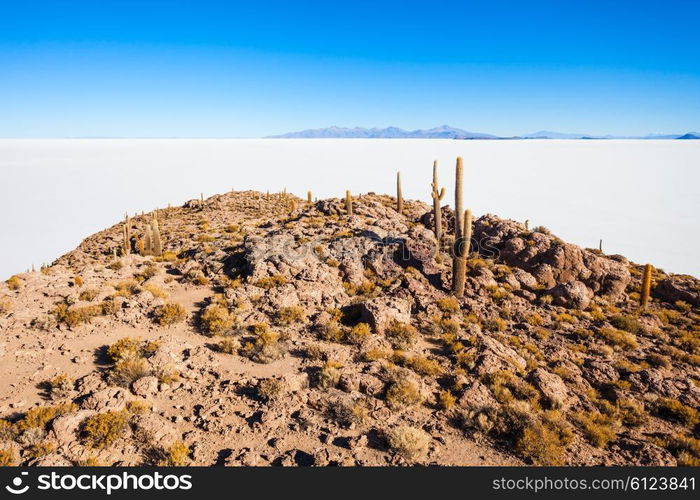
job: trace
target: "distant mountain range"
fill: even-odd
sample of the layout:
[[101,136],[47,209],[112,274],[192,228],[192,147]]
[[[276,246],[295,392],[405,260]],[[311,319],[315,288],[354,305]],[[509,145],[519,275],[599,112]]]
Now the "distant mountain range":
[[483,133],[473,132],[445,125],[439,127],[409,131],[397,127],[377,128],[364,128],[360,127],[350,128],[333,126],[328,128],[310,129],[271,136],[266,138],[361,138],[432,139],[490,140],[523,139],[700,139],[700,132],[690,132],[683,134],[652,134],[644,136],[628,136],[594,135],[570,133],[562,133],[550,131],[542,131],[510,137],[506,137]]
[[338,127],[334,126],[326,128],[316,129],[311,129],[274,136],[269,138],[433,138],[456,139],[498,139],[499,137],[493,135],[481,133],[476,133],[444,125],[442,126],[424,130],[418,130],[408,131],[397,127],[377,128],[364,128],[358,127],[352,128]]

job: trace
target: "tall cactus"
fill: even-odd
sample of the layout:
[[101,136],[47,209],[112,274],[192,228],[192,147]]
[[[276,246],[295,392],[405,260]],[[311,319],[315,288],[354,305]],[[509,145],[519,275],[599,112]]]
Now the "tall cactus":
[[642,309],[646,309],[649,300],[651,288],[652,267],[651,264],[646,264],[644,270],[642,282],[640,301],[640,305]]
[[464,285],[466,277],[466,260],[463,251],[463,238],[464,224],[463,219],[464,215],[463,204],[463,159],[459,156],[456,163],[455,188],[455,238],[453,250],[453,276],[452,291],[457,298],[462,298],[464,291]]
[[431,182],[434,216],[434,228],[435,236],[437,241],[438,251],[440,247],[442,238],[442,216],[440,202],[445,195],[445,187],[439,188],[437,166],[438,162],[434,160],[433,169],[433,181]]
[[162,256],[162,242],[158,222],[156,217],[154,216],[152,224],[151,222],[152,245],[152,251],[153,255],[158,256]]
[[125,222],[123,232],[122,255],[129,255],[131,251],[131,245],[130,224],[130,220],[128,214],[125,214]]
[[313,202],[312,197],[312,191],[308,190],[310,191],[307,191],[307,202],[310,206]]
[[346,207],[346,211],[348,216],[352,216],[353,214],[353,204],[350,190],[346,190],[346,197],[345,201]]
[[153,252],[153,240],[151,232],[151,225],[147,223],[146,225],[144,239],[144,255],[151,255]]
[[401,171],[397,172],[397,212],[400,214],[404,213],[403,212],[403,198],[402,193],[401,176],[400,172]]

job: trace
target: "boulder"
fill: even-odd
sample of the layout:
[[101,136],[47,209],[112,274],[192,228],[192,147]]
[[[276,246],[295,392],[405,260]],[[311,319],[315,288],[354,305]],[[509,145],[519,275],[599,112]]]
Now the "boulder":
[[154,395],[158,393],[158,389],[159,383],[158,378],[154,376],[145,376],[147,377],[142,377],[137,380],[133,382],[131,388],[134,394],[147,398]]
[[180,435],[172,424],[166,419],[155,413],[145,413],[136,415],[132,418],[132,423],[134,431],[134,436],[140,441],[156,445],[167,446],[180,439]]
[[395,321],[409,323],[411,318],[411,302],[407,300],[394,297],[378,297],[359,304],[361,317],[361,321],[369,323],[373,327],[375,332],[381,334],[388,325]]
[[482,334],[479,338],[479,355],[476,362],[475,370],[478,375],[490,374],[500,370],[510,370],[514,369],[523,370],[526,368],[526,361],[513,349],[490,337]]
[[480,410],[486,408],[496,408],[500,405],[493,396],[491,392],[484,384],[477,380],[476,380],[463,392],[458,401],[459,406],[473,410]]
[[551,408],[567,410],[574,401],[564,381],[558,375],[551,373],[544,369],[539,368],[530,373],[529,378],[533,385],[538,388],[545,398]]
[[92,410],[79,410],[79,411],[62,415],[53,420],[51,426],[51,432],[57,441],[61,444],[69,444],[77,440],[78,436],[78,432],[83,421],[88,417],[97,413]]
[[700,307],[700,281],[690,276],[683,276],[681,275],[662,280],[658,282],[652,291],[653,296],[669,303],[673,304],[678,301],[682,301],[696,307]]
[[94,392],[85,398],[85,400],[80,404],[83,409],[93,410],[99,413],[107,411],[124,409],[129,399],[128,395],[125,389],[111,387]]
[[488,256],[500,257],[509,266],[521,269],[532,275],[539,283],[551,288],[559,284],[575,281],[581,281],[595,293],[615,299],[622,295],[631,279],[626,263],[611,257],[601,256],[577,246],[565,243],[544,229],[536,231],[527,231],[523,225],[513,221],[500,219],[491,215],[485,215],[474,221],[474,239],[479,242],[480,254]]
[[582,310],[587,308],[594,294],[585,284],[579,281],[574,281],[560,284],[551,289],[549,292],[553,297],[554,304],[572,309]]

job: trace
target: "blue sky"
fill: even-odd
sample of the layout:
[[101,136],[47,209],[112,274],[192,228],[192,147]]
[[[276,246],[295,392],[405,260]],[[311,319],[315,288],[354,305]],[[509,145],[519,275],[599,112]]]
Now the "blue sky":
[[253,137],[322,126],[398,126],[409,129],[448,124],[474,131],[507,135],[546,130],[600,134],[644,134],[652,132],[683,132],[700,129],[700,1],[522,2],[297,1],[293,2],[137,1],[28,1],[0,3],[0,137],[72,137],[95,136],[155,137]]

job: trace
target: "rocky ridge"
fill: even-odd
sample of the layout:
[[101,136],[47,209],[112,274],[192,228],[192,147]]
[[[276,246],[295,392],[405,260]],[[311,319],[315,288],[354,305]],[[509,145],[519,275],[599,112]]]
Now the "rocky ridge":
[[[400,215],[391,197],[369,194],[353,198],[354,214],[347,217],[343,199],[328,199],[309,204],[291,195],[232,192],[130,219],[132,254],[121,257],[123,222],[87,238],[79,247],[41,271],[17,275],[0,286],[0,418],[0,463],[36,465],[106,464],[285,465],[399,465],[413,463],[450,465],[553,464],[580,465],[667,465],[699,463],[700,282],[693,277],[654,272],[651,304],[645,311],[638,308],[642,267],[619,257],[565,243],[542,227],[530,230],[523,224],[486,214],[475,219],[465,294],[459,301],[450,296],[451,269],[449,240],[436,244],[429,205],[407,200]],[[154,215],[158,219],[165,249],[161,256],[138,256],[139,242]],[[450,235],[455,220],[451,209],[443,207],[443,228]]]

